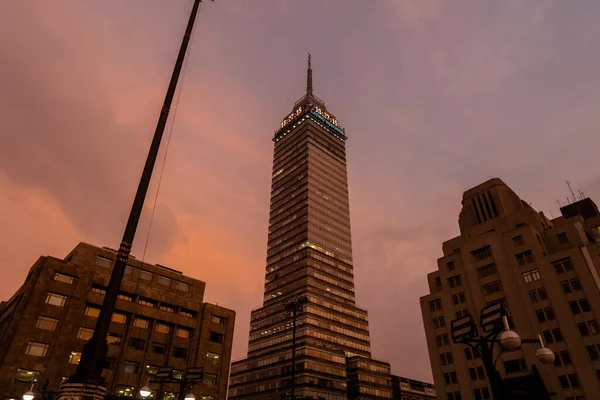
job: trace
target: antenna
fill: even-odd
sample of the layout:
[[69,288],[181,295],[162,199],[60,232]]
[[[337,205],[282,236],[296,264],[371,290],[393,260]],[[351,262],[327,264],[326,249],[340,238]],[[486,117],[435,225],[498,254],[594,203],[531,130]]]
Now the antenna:
[[578,190],[579,195],[581,200],[585,199],[584,198],[583,192],[580,190]]
[[559,200],[557,199],[556,201],[560,209],[562,206]]
[[549,211],[552,219],[554,219],[553,215],[551,210]]
[[570,181],[568,180],[567,179],[566,183],[568,187],[574,202],[576,202],[577,201],[575,197],[574,193],[571,187]]

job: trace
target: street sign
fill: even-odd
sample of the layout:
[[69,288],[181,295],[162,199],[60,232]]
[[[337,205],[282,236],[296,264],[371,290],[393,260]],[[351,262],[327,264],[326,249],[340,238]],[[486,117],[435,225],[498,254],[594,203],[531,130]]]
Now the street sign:
[[506,310],[503,305],[503,302],[499,302],[486,307],[481,310],[480,319],[480,324],[479,324],[482,329],[486,333],[503,326],[503,322],[502,317],[506,315]]
[[473,339],[478,336],[478,332],[476,324],[471,315],[469,315],[456,319],[451,322],[451,335],[454,343],[459,343],[468,341]]
[[192,367],[188,369],[186,376],[186,380],[191,381],[202,381],[203,379],[204,371],[203,367]]
[[172,367],[163,367],[159,368],[156,374],[155,379],[156,382],[163,382],[171,380],[172,378],[174,368]]

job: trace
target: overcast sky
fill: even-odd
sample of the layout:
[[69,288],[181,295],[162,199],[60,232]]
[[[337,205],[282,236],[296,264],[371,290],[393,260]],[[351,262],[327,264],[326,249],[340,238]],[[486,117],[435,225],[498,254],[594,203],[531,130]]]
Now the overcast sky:
[[[305,89],[306,52],[313,54],[315,91],[346,129],[357,303],[369,311],[373,356],[392,362],[392,373],[432,381],[418,298],[427,293],[426,274],[435,269],[443,241],[457,235],[462,191],[497,176],[537,209],[558,216],[556,198],[565,203],[567,178],[587,195],[600,201],[600,78],[600,1],[557,1],[306,0],[220,0],[203,2],[189,51],[163,177],[145,260],[166,265],[207,283],[206,300],[237,310],[234,359],[246,355],[250,310],[262,305],[273,142],[271,135]],[[31,265],[41,254],[63,258],[79,241],[118,248],[191,6],[192,0],[20,0],[0,3],[0,264],[4,273],[0,285],[0,299],[7,300],[23,281]],[[132,254],[141,259],[162,160],[159,161]]]

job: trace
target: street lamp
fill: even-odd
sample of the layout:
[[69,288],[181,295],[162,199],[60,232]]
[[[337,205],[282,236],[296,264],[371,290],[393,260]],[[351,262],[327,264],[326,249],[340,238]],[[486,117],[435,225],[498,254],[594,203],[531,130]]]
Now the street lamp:
[[[517,332],[510,330],[506,310],[500,302],[481,309],[479,326],[486,336],[480,336],[477,325],[470,314],[464,317],[456,319],[451,322],[451,331],[453,342],[467,345],[480,354],[488,379],[494,399],[498,400],[507,399],[501,376],[494,366],[505,350],[514,350],[520,348],[522,344],[532,344],[537,343],[541,346],[536,352],[536,359],[543,364],[553,364],[555,356],[551,349],[545,348],[541,335],[536,339],[522,339]],[[501,347],[500,353],[494,361],[494,347],[498,342]],[[541,381],[535,383],[546,393]],[[540,379],[538,374],[532,379]]]
[[[188,368],[184,376],[180,377],[175,377],[174,373],[175,371],[173,367],[160,367],[157,372],[155,378],[152,382],[159,383],[179,384],[180,388],[178,398],[180,400],[195,400],[195,396],[191,391],[193,386],[203,381],[204,373],[203,367],[192,367]],[[142,397],[147,398],[151,393],[151,388],[147,385],[151,382],[149,378],[146,386],[142,387],[139,392]]]
[[33,392],[34,386],[33,382],[30,388],[30,390],[23,394],[22,399],[25,400],[33,400],[35,397],[35,393]]
[[151,395],[152,392],[150,387],[146,385],[147,386],[142,387],[139,392],[142,397],[144,399]]
[[308,298],[305,296],[288,301],[284,304],[284,308],[288,311],[292,312],[293,327],[292,344],[291,376],[291,400],[295,400],[295,370],[296,348],[296,321],[298,312],[303,311],[303,306],[308,302]]
[[195,395],[192,393],[188,393],[187,395],[186,393],[184,400],[195,400]]

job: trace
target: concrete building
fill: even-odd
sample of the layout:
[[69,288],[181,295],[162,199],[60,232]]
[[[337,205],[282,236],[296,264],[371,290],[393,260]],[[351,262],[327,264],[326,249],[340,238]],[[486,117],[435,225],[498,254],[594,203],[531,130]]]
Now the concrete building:
[[393,400],[438,400],[434,386],[434,385],[420,381],[392,375]]
[[[263,307],[252,311],[248,355],[246,359],[233,363],[229,396],[233,399],[290,399],[292,364],[296,369],[295,399],[335,400],[358,399],[392,399],[390,364],[372,359],[370,345],[367,311],[357,306],[355,301],[345,143],[347,137],[336,118],[312,92],[312,70],[309,61],[306,95],[296,102],[291,113],[285,117],[274,135],[274,155]],[[305,296],[308,300],[297,320],[297,356],[295,362],[291,361],[293,321],[291,313],[284,308],[287,301]]]
[[[108,336],[109,352],[104,373],[110,395],[139,398],[138,391],[156,372],[159,367],[174,367],[177,375],[183,373],[187,367],[205,367],[203,383],[196,385],[193,390],[197,399],[226,399],[235,315],[235,311],[203,302],[205,283],[163,266],[145,263],[130,258]],[[41,257],[32,267],[24,283],[10,299],[0,304],[0,399],[20,399],[33,382],[38,390],[46,380],[50,391],[57,390],[62,381],[74,373],[84,344],[92,335],[116,254],[115,250],[79,243],[64,260],[49,256]],[[165,400],[175,400],[177,390],[173,385],[149,383],[155,391],[150,398]]]
[[525,375],[535,363],[548,391],[556,393],[553,399],[588,400],[600,398],[600,329],[598,323],[600,308],[600,281],[599,277],[600,255],[600,213],[590,198],[573,199],[573,203],[561,208],[562,216],[551,220],[522,200],[501,179],[492,179],[464,192],[459,219],[460,235],[443,243],[443,256],[438,261],[438,270],[428,275],[430,294],[421,298],[421,306],[436,390],[441,399],[489,399],[491,395],[480,357],[465,346],[451,343],[450,321],[470,313],[478,321],[481,308],[502,301],[509,312],[510,327],[525,338],[534,338],[541,334],[549,348],[555,352],[556,360],[553,367],[535,362],[536,345],[524,345],[520,349],[503,353],[496,365],[503,378]]

